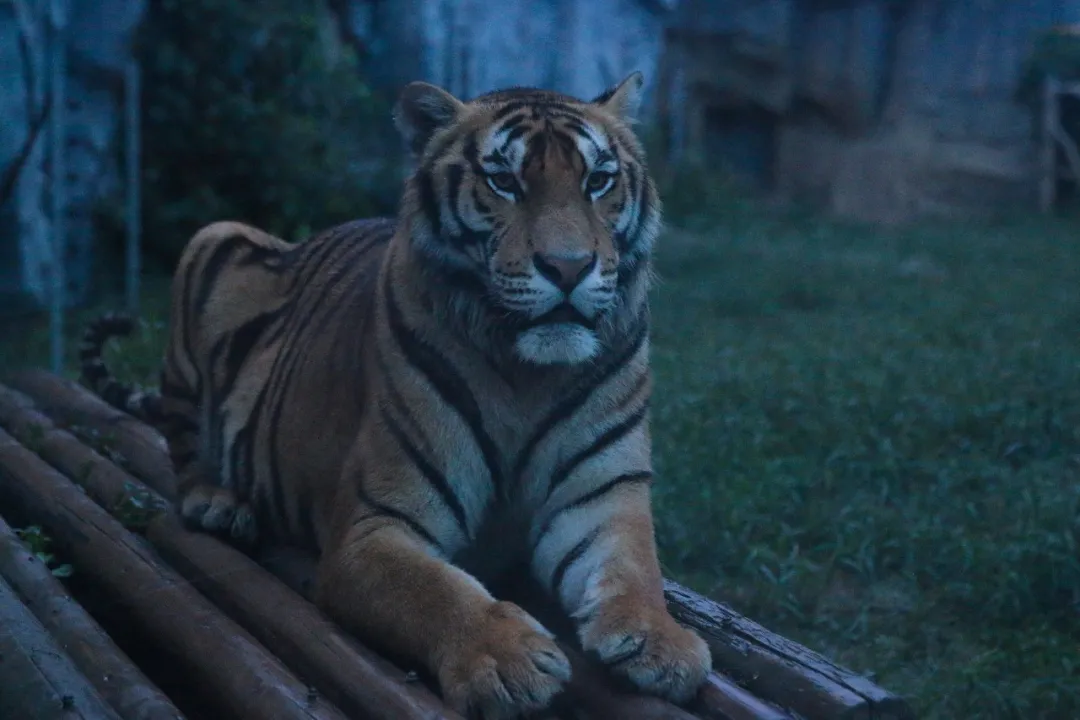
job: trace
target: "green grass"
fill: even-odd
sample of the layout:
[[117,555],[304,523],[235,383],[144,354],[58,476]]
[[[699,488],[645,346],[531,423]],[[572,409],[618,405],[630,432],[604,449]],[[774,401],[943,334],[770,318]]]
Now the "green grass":
[[885,686],[910,695],[927,718],[1080,717],[1080,245],[1075,224],[1020,220],[995,226],[930,226],[890,233],[795,217],[777,217],[737,205],[707,232],[670,232],[658,257],[661,282],[655,296],[655,436],[660,474],[656,500],[666,570],[764,623],[875,677]]
[[[712,203],[708,217],[689,217],[690,198],[669,199],[684,228],[668,231],[658,252],[654,339],[658,530],[665,569],[675,577],[912,698],[922,717],[946,719],[1080,717],[1080,247],[1080,227],[1068,221],[1020,220],[992,225],[924,225],[902,231],[872,230],[727,200]],[[125,376],[152,383],[163,337],[164,282],[147,286],[148,325],[137,339],[109,355]],[[0,365],[44,363],[45,332],[31,329],[0,345]]]

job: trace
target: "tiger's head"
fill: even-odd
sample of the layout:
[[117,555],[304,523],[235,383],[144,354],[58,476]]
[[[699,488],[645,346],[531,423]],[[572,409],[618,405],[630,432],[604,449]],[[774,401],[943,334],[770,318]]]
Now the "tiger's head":
[[520,360],[541,365],[582,363],[598,355],[616,331],[639,313],[647,290],[650,249],[660,228],[660,201],[647,171],[642,146],[630,128],[639,103],[644,78],[637,72],[590,102],[548,91],[518,88],[493,92],[465,103],[432,84],[416,82],[405,87],[395,109],[395,120],[418,164],[407,184],[401,213],[414,249],[436,269],[434,281],[454,284],[458,304],[475,303],[487,309],[485,322],[497,322]]

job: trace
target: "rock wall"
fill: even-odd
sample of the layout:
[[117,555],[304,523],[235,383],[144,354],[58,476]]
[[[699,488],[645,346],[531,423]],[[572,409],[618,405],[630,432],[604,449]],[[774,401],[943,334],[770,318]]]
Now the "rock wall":
[[372,3],[356,0],[337,3],[349,30],[368,51],[373,83],[392,89],[414,79],[437,83],[463,99],[512,85],[531,85],[552,88],[578,97],[593,98],[634,70],[642,70],[650,87],[654,84],[663,47],[664,19],[676,4],[671,0],[412,0]]
[[[1021,68],[1035,34],[1057,24],[1080,20],[1080,2],[1069,0],[857,0],[846,1],[767,0],[751,3],[705,0],[684,0],[670,24],[663,82],[672,152],[683,159],[708,160],[728,147],[755,144],[769,149],[748,159],[734,158],[736,169],[752,183],[789,197],[811,199],[841,215],[889,223],[924,214],[964,214],[988,208],[1030,207],[1035,189],[1031,113],[1013,100]],[[730,120],[763,112],[770,116],[748,124]]]
[[[76,304],[87,291],[92,267],[94,214],[102,201],[116,197],[120,184],[117,145],[122,123],[122,79],[131,37],[143,10],[143,0],[72,0],[66,3],[69,39],[66,80],[67,136],[65,146],[67,205],[64,263],[68,301]],[[13,240],[0,245],[0,302],[6,310],[29,302],[46,303],[51,281],[51,180],[50,133],[46,124],[20,174],[12,196],[0,209],[0,236]],[[39,0],[0,3],[0,67],[6,68],[0,78],[0,170],[15,160],[48,93],[50,25],[47,13],[50,3]]]
[[[786,197],[812,200],[844,216],[888,223],[927,213],[968,213],[988,208],[1030,206],[1035,188],[1030,112],[1012,100],[1020,68],[1035,33],[1056,24],[1080,21],[1080,0],[548,0],[326,0],[341,38],[362,48],[372,84],[392,92],[410,80],[425,78],[465,98],[508,85],[537,85],[591,98],[635,69],[643,71],[647,81],[646,119],[665,132],[671,159],[730,164],[750,182]],[[70,299],[83,297],[90,277],[93,213],[104,204],[119,207],[121,195],[122,72],[145,0],[68,0],[71,16],[67,116],[68,244],[65,261]],[[12,198],[0,208],[0,258],[0,308],[10,308],[12,293],[43,303],[49,286],[50,166],[47,130],[34,145]],[[0,3],[0,121],[0,174],[17,155],[47,91],[47,0],[15,0]]]

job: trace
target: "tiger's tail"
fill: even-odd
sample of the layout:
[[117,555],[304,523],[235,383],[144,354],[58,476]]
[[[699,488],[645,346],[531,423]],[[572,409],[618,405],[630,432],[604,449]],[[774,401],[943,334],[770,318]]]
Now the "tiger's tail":
[[160,394],[154,391],[143,391],[132,385],[120,382],[109,370],[103,359],[104,345],[110,338],[129,335],[134,328],[134,320],[128,316],[116,313],[108,313],[91,322],[86,329],[79,349],[80,381],[110,405],[152,425],[156,425],[162,414]]

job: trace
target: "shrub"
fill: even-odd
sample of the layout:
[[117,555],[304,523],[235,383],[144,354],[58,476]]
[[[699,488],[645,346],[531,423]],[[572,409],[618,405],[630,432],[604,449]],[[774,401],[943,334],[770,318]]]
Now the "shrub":
[[263,0],[257,4],[238,0],[160,0],[151,3],[139,35],[137,52],[143,67],[143,104],[145,237],[148,251],[174,260],[191,234],[202,224],[225,218],[250,222],[287,239],[298,239],[315,230],[343,220],[389,211],[376,190],[390,166],[385,148],[399,147],[386,136],[390,130],[388,105],[363,82],[358,57],[334,35],[334,22],[322,0]]

